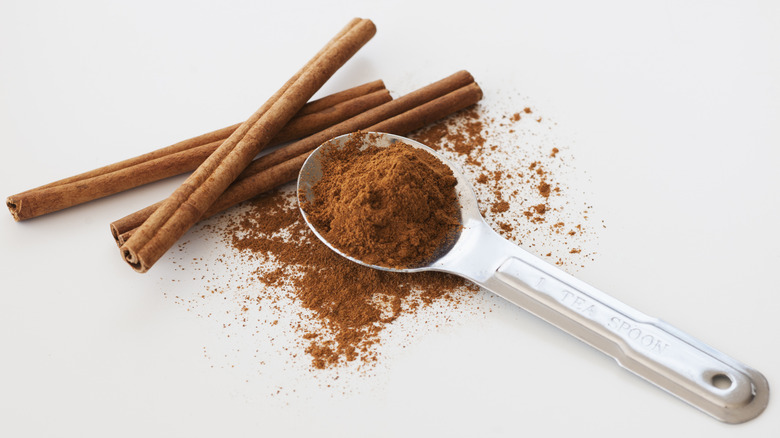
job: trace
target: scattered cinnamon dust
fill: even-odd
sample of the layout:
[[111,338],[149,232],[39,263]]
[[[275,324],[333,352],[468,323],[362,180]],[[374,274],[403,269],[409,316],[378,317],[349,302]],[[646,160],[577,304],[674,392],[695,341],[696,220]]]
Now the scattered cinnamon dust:
[[494,213],[503,213],[507,211],[508,211],[510,206],[508,202],[504,200],[500,200],[495,202],[491,205],[491,212]]
[[[386,325],[392,322],[402,314],[439,299],[458,300],[458,296],[476,289],[461,278],[436,272],[408,274],[375,270],[352,262],[338,255],[323,244],[310,230],[301,217],[293,193],[287,192],[274,192],[252,201],[250,209],[239,216],[231,219],[223,234],[232,247],[248,255],[275,260],[274,266],[256,271],[256,279],[270,287],[291,286],[295,298],[323,324],[321,332],[304,331],[302,338],[309,343],[304,351],[310,355],[314,368],[322,368],[358,359],[368,362],[376,361],[377,356],[372,347],[378,340],[378,335]],[[261,294],[258,299],[274,300],[274,296]]]
[[[467,165],[481,166],[480,157],[484,151],[486,140],[483,131],[486,125],[475,107],[461,111],[442,122],[436,123],[411,135],[412,138],[436,150],[447,150],[465,158]],[[447,121],[457,119],[457,126],[453,126]]]
[[[523,237],[538,234],[541,226],[549,222],[547,236],[555,239],[574,236],[561,230],[562,222],[556,219],[564,216],[564,207],[567,203],[562,185],[557,181],[550,168],[559,168],[566,163],[561,156],[559,147],[551,147],[545,155],[527,153],[528,161],[521,158],[527,154],[513,143],[490,144],[495,139],[518,139],[515,127],[522,124],[520,113],[533,114],[531,107],[500,117],[510,123],[496,123],[496,119],[486,116],[480,106],[465,111],[414,135],[416,139],[446,154],[456,162],[465,160],[467,174],[471,171],[480,203],[490,206],[482,212],[488,221],[504,236],[520,244],[526,244],[533,248],[538,244],[533,241],[526,243]],[[571,262],[563,254],[553,261],[560,266]],[[465,139],[471,145],[465,157],[462,143]],[[496,135],[497,127],[512,135]],[[587,220],[587,210],[582,212],[581,220]],[[476,164],[473,159],[473,155],[481,157]],[[580,254],[571,252],[567,249],[565,254]],[[542,117],[535,119],[541,124]],[[536,225],[529,229],[528,223]],[[462,135],[451,135],[454,131]]]
[[543,197],[548,198],[549,198],[551,189],[551,187],[549,183],[545,181],[541,181],[537,187],[539,192]]
[[[237,321],[240,328],[257,309],[272,309],[276,306],[300,306],[297,319],[290,327],[300,341],[300,345],[288,347],[306,353],[314,369],[329,368],[351,362],[370,364],[378,361],[380,334],[403,315],[414,315],[436,303],[465,307],[478,289],[471,283],[457,277],[435,272],[403,274],[370,269],[342,258],[319,241],[300,217],[293,185],[250,201],[239,214],[226,213],[220,221],[223,239],[245,259],[262,261],[250,280],[231,287],[238,291]],[[581,211],[566,203],[567,190],[555,174],[565,162],[557,148],[538,148],[538,153],[525,152],[535,137],[521,137],[521,133],[538,128],[531,118],[520,118],[521,113],[531,114],[530,107],[495,116],[477,105],[408,136],[433,148],[461,167],[467,178],[471,180],[487,221],[503,236],[527,248],[542,248],[537,251],[558,265],[579,266],[588,255],[582,248],[589,231],[583,225],[588,209]],[[209,286],[204,298],[225,293],[225,287]],[[277,324],[278,319],[272,317],[265,325]]]

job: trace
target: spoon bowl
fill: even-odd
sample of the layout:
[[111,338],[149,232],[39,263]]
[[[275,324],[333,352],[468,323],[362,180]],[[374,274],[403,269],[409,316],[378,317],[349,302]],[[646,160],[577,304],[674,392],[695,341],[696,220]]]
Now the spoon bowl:
[[[623,367],[714,417],[727,423],[741,423],[756,417],[766,408],[769,396],[768,382],[762,374],[662,321],[644,314],[540,259],[495,233],[480,214],[478,202],[471,185],[458,168],[421,143],[397,135],[381,133],[360,133],[336,137],[313,151],[302,167],[298,181],[298,197],[302,215],[316,236],[331,249],[350,260],[371,268],[397,272],[441,271],[464,277],[554,325],[615,359]],[[371,264],[344,253],[327,241],[309,220],[305,207],[315,196],[313,188],[323,176],[322,162],[329,152],[341,147],[354,135],[363,135],[366,144],[384,148],[399,142],[427,151],[449,167],[457,180],[455,189],[460,205],[460,230],[429,261],[404,269]]]
[[335,138],[314,150],[305,161],[298,179],[298,193],[300,209],[304,219],[316,236],[328,247],[342,256],[354,262],[371,268],[393,272],[419,272],[432,270],[437,271],[451,272],[448,266],[453,256],[458,256],[463,249],[463,245],[478,226],[485,223],[480,213],[477,198],[470,183],[457,166],[441,157],[431,148],[411,139],[392,134],[365,133],[371,136],[371,144],[377,147],[388,147],[398,142],[407,144],[415,148],[424,150],[437,158],[450,168],[457,181],[455,188],[456,195],[460,206],[460,228],[455,231],[456,235],[449,239],[442,248],[439,248],[433,258],[417,265],[403,268],[371,264],[345,253],[325,239],[311,222],[303,206],[308,202],[312,202],[315,196],[313,188],[323,176],[322,161],[331,149],[342,147],[349,139],[352,134],[343,135]]

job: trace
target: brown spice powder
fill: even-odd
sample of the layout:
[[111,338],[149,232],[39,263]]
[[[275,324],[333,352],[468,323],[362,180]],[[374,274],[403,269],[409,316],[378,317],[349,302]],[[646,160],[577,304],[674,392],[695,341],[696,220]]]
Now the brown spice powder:
[[[371,363],[377,360],[379,336],[387,326],[404,314],[412,314],[442,300],[453,305],[474,295],[476,288],[465,280],[439,273],[398,274],[366,268],[340,257],[319,241],[304,223],[297,208],[294,194],[289,186],[280,191],[263,196],[251,202],[246,210],[238,215],[225,215],[224,239],[246,257],[264,261],[254,275],[265,287],[248,286],[240,301],[241,317],[245,319],[254,307],[273,306],[282,290],[287,290],[304,311],[300,319],[316,321],[315,325],[300,323],[293,325],[314,368],[325,368],[352,361]],[[561,216],[562,204],[552,202],[565,194],[549,168],[550,148],[530,160],[519,160],[520,164],[502,168],[503,154],[523,154],[517,144],[490,144],[491,131],[514,132],[515,128],[488,116],[478,107],[473,107],[415,133],[411,137],[445,154],[452,160],[465,166],[463,170],[476,183],[475,188],[481,204],[490,209],[487,218],[502,235],[528,247],[535,247],[533,237],[545,225],[551,238],[578,238],[568,248],[545,253],[559,264],[572,263],[568,257],[581,257],[582,237],[588,233],[578,224],[576,237],[570,237],[562,219],[569,223],[578,217]],[[518,126],[534,121],[519,118],[520,112],[510,112],[504,119]],[[564,160],[555,152],[556,164]],[[530,108],[521,112],[530,113]]]
[[312,358],[314,368],[324,368],[338,363],[360,359],[367,362],[376,361],[376,353],[371,349],[385,325],[392,322],[404,311],[408,312],[439,299],[456,300],[468,290],[477,290],[472,286],[467,290],[467,281],[454,276],[432,272],[411,274],[395,273],[368,268],[341,257],[319,241],[300,216],[293,194],[288,192],[274,192],[252,201],[251,208],[227,226],[223,234],[235,249],[247,253],[277,261],[278,267],[256,272],[257,279],[269,286],[291,286],[295,296],[304,309],[310,310],[326,329],[323,333],[305,332],[302,337],[309,343],[305,350]]
[[508,211],[510,206],[508,202],[504,200],[498,200],[491,205],[491,207],[490,211],[493,213],[503,213],[507,211]]
[[[443,121],[414,133],[410,137],[436,150],[444,150],[453,152],[465,158],[468,165],[477,166],[482,166],[479,156],[484,152],[486,139],[484,133],[485,124],[476,107],[472,107],[458,113]],[[457,120],[457,126],[451,125],[451,120]]]
[[537,187],[541,195],[546,198],[549,198],[551,191],[551,187],[549,183],[545,181],[542,181]]
[[403,143],[395,143],[387,147],[374,146],[370,135],[355,132],[339,147],[330,147],[321,157],[322,178],[312,187],[314,200],[303,205],[312,224],[329,243],[349,255],[369,264],[395,268],[421,267],[431,260],[454,234],[460,225],[459,205],[455,191],[456,179],[449,167],[428,152]]

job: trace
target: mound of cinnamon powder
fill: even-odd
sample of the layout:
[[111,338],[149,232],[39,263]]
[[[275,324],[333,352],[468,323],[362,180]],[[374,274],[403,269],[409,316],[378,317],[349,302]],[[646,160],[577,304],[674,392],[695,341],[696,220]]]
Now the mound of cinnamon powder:
[[314,198],[313,202],[304,202],[304,208],[311,222],[327,241],[345,253],[370,264],[398,268],[417,267],[432,259],[459,227],[459,206],[455,189],[457,181],[449,167],[427,151],[397,141],[388,147],[377,147],[368,134],[354,133],[342,146],[330,148],[323,156],[322,165],[323,177],[313,186]]

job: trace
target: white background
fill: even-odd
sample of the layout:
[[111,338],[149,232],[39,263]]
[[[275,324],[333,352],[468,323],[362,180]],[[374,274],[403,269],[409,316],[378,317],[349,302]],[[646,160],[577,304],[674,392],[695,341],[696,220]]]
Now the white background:
[[[592,200],[609,227],[598,232],[599,256],[577,275],[646,313],[660,317],[763,372],[776,388],[780,373],[780,290],[777,285],[780,245],[780,7],[777,2],[602,2],[420,2],[117,2],[4,0],[0,6],[0,188],[5,196],[244,119],[354,15],[373,19],[379,32],[322,90],[327,93],[374,79],[420,86],[460,69],[469,69],[486,91],[517,90],[541,106],[574,138],[571,152],[591,179]],[[217,336],[208,322],[190,315],[161,292],[160,285],[174,268],[163,261],[146,275],[135,274],[121,260],[107,230],[110,220],[170,193],[176,182],[167,182],[20,224],[7,215],[0,222],[0,435],[5,436],[611,436],[770,437],[780,429],[780,412],[775,399],[761,417],[744,425],[729,426],[712,419],[624,371],[608,359],[516,308],[500,307],[488,317],[466,322],[418,339],[389,363],[383,383],[355,377],[352,392],[331,394],[319,387],[282,401],[251,393],[230,370],[212,369],[202,353],[203,340]]]

